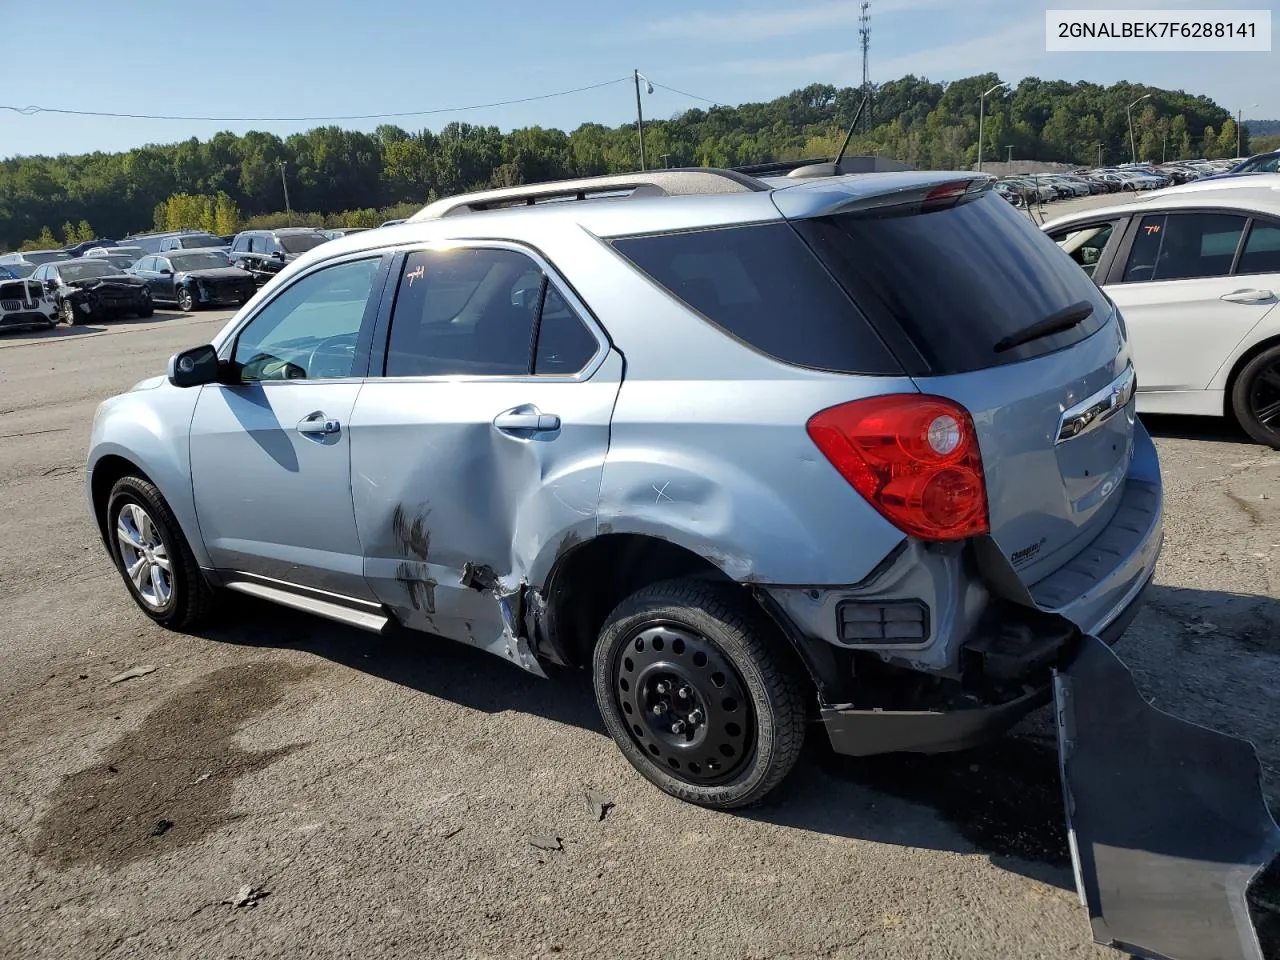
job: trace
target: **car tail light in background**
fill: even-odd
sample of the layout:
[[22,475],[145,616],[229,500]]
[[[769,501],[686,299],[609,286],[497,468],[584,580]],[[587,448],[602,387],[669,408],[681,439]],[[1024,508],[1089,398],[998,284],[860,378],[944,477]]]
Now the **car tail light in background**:
[[812,440],[847,481],[888,520],[905,533],[929,541],[957,540],[989,532],[989,518],[981,457],[971,416],[963,407],[940,397],[911,394],[870,398],[828,408],[811,417],[806,428]]

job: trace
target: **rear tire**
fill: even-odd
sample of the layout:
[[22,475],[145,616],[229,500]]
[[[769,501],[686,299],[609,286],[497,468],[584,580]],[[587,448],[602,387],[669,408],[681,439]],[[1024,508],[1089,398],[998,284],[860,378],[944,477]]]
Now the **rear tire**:
[[1241,426],[1255,442],[1280,450],[1280,343],[1264,350],[1252,359],[1241,369],[1234,382],[1231,398],[1232,409]]
[[785,778],[799,757],[805,733],[804,684],[792,655],[773,623],[733,585],[678,579],[649,585],[624,600],[607,619],[592,657],[596,699],[607,729],[629,762],[649,781],[677,799],[716,809],[740,808],[759,802]]
[[204,577],[173,512],[156,487],[141,477],[128,475],[116,482],[108,500],[106,526],[111,555],[133,599],[144,613],[161,625],[174,630],[188,630],[206,620],[212,608],[213,591]]

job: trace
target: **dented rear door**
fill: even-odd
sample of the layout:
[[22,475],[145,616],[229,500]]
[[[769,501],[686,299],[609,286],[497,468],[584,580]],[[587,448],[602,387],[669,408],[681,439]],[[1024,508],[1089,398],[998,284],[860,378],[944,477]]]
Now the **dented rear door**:
[[612,413],[622,375],[622,361],[577,299],[549,275],[550,267],[537,256],[512,244],[492,244],[415,251],[404,257],[381,377],[367,380],[352,417],[352,483],[355,512],[370,587],[404,624],[504,654],[525,666],[504,626],[503,601],[516,597],[526,582],[537,586],[560,550],[595,534],[597,505]]

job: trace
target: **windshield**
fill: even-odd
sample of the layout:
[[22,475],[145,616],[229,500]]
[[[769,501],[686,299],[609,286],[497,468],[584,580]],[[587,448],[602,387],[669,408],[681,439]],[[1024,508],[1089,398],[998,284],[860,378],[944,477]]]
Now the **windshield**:
[[58,273],[63,280],[70,282],[94,278],[120,275],[120,269],[108,262],[85,261],[65,264],[58,267]]
[[224,253],[213,251],[203,251],[198,253],[192,253],[172,256],[169,258],[175,271],[187,271],[213,269],[230,266],[229,258]]
[[213,247],[219,247],[225,245],[220,238],[210,235],[193,235],[180,238],[180,246],[184,249],[191,249]]
[[289,254],[299,254],[312,249],[326,242],[327,238],[323,234],[317,233],[315,234],[299,234],[278,236],[277,240],[281,248]]
[[1273,154],[1265,156],[1256,157],[1246,161],[1236,168],[1236,172],[1260,173],[1265,172],[1276,172],[1280,164],[1280,154]]
[[37,265],[55,261],[67,260],[72,259],[71,255],[64,251],[33,251],[22,254],[29,263]]

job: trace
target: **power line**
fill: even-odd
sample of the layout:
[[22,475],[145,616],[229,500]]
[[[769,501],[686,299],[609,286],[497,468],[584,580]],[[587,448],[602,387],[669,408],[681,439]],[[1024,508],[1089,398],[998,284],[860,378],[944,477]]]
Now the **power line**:
[[654,81],[650,81],[655,86],[691,99],[698,100],[715,106],[718,102],[710,99],[686,92]]
[[141,114],[80,110],[30,105],[23,107],[0,105],[1,109],[28,116],[40,113],[112,118],[178,121],[197,121],[227,123],[282,123],[387,119],[414,117],[468,111],[526,103],[579,93],[631,81],[632,77],[628,76],[570,89],[544,94],[488,103],[415,111],[375,114],[301,117],[209,117]]

